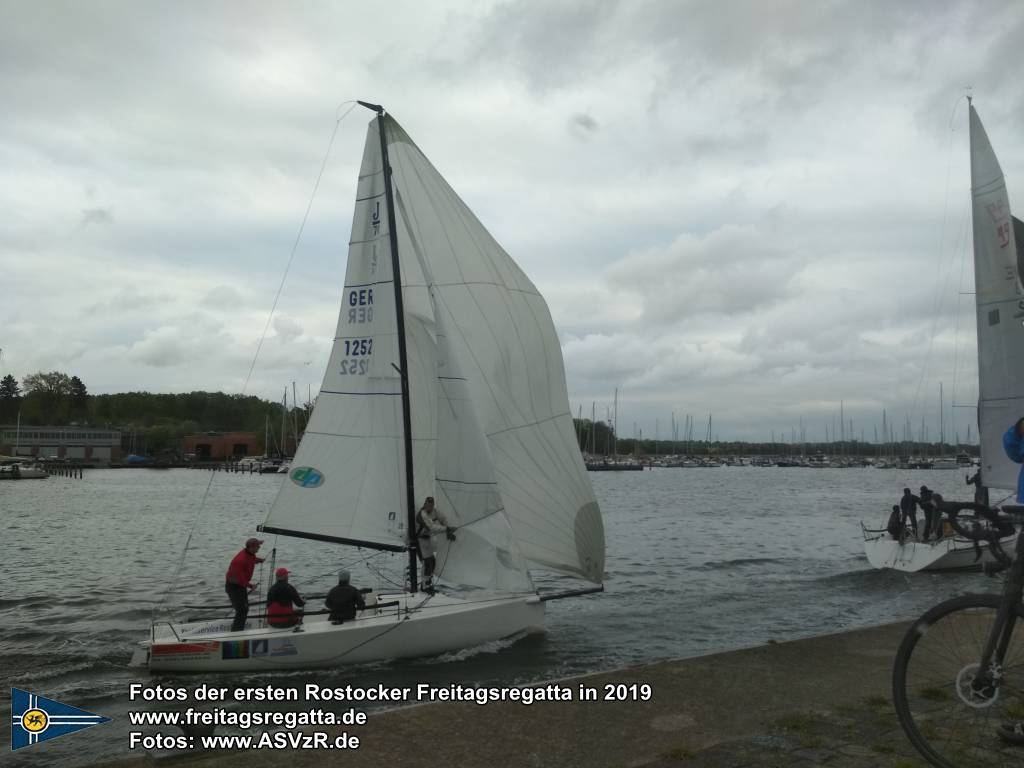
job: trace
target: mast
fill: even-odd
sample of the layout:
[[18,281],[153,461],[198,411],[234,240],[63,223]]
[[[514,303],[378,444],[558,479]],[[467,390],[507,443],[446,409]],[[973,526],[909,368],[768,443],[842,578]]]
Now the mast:
[[292,419],[293,431],[296,447],[299,443],[298,424],[298,405],[296,387],[296,382],[293,381],[293,417]]
[[944,428],[944,408],[943,383],[940,381],[940,404],[939,408],[940,422],[940,428],[939,439],[940,443],[939,450],[940,457],[944,451],[944,443],[945,439]]
[[596,402],[592,402],[592,413],[590,435],[590,446],[589,453],[592,455],[596,455]]
[[615,388],[614,399],[613,441],[613,457],[617,458],[617,439],[618,435],[617,430],[617,388]]
[[409,562],[410,592],[415,593],[418,588],[417,551],[415,533],[415,491],[413,469],[413,454],[411,428],[411,412],[402,287],[391,171],[384,122],[385,115],[383,106],[359,101],[362,106],[376,112],[381,146],[383,173],[393,276],[399,358],[398,371],[400,375],[406,483],[408,552]]
[[[282,407],[281,442],[281,449],[282,455],[287,455],[287,387],[285,387],[283,391]],[[297,452],[297,443],[293,452],[293,457]]]

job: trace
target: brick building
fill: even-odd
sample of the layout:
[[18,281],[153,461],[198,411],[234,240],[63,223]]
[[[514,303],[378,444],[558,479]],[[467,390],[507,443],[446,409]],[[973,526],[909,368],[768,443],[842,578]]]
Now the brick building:
[[262,440],[253,432],[209,432],[184,436],[183,451],[186,456],[193,456],[198,460],[220,460],[250,456],[261,455],[263,451]]

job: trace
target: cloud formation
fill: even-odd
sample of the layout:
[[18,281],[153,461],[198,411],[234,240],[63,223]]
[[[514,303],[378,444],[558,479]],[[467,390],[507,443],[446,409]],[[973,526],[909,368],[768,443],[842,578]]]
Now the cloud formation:
[[[948,422],[965,437],[970,409],[948,410],[976,399],[966,129],[963,86],[973,85],[977,106],[1007,175],[1011,204],[1024,211],[1023,91],[1016,65],[1024,18],[1014,2],[868,5],[862,3],[629,1],[447,2],[398,2],[385,19],[376,8],[316,1],[296,6],[232,2],[202,7],[116,2],[85,5],[11,4],[0,32],[0,94],[8,108],[0,125],[0,275],[4,298],[0,374],[62,369],[81,377],[92,391],[225,389],[275,398],[289,381],[317,388],[334,330],[357,172],[368,115],[358,110],[341,121],[274,317],[267,319],[327,149],[339,103],[358,97],[384,103],[546,296],[561,335],[573,408],[603,414],[618,387],[621,433],[666,434],[673,414],[703,423],[712,412],[718,436],[767,439],[772,430],[790,435],[803,418],[808,437],[824,437],[840,410],[869,438],[883,411],[938,432],[938,383],[945,385]],[[260,336],[270,327],[251,381],[245,382]]]

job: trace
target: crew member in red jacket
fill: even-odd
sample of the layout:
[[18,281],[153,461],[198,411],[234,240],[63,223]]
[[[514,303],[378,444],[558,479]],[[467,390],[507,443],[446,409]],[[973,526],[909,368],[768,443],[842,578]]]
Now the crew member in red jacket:
[[249,538],[246,542],[244,547],[232,560],[226,574],[225,588],[235,612],[234,620],[230,631],[240,631],[244,629],[248,613],[248,592],[255,590],[256,586],[252,581],[255,564],[264,562],[264,558],[257,557],[257,552],[264,541],[254,538]]
[[301,611],[296,611],[292,605],[304,607],[305,601],[288,581],[289,571],[282,567],[275,570],[276,581],[267,593],[267,622],[269,626],[277,628],[286,628],[294,626],[300,623],[303,615]]

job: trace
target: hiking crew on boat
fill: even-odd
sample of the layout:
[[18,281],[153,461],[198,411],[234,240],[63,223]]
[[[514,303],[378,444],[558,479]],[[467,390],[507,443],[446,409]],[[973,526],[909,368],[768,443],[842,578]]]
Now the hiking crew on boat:
[[276,581],[267,594],[267,622],[269,626],[277,628],[286,628],[295,626],[301,622],[303,615],[301,611],[296,611],[294,605],[300,608],[305,605],[305,601],[288,581],[289,571],[282,567],[275,570]]
[[360,591],[350,584],[350,572],[342,571],[339,575],[339,583],[327,594],[325,602],[326,608],[330,611],[329,619],[332,623],[339,624],[356,617],[357,608],[361,610],[366,608],[365,602]]

